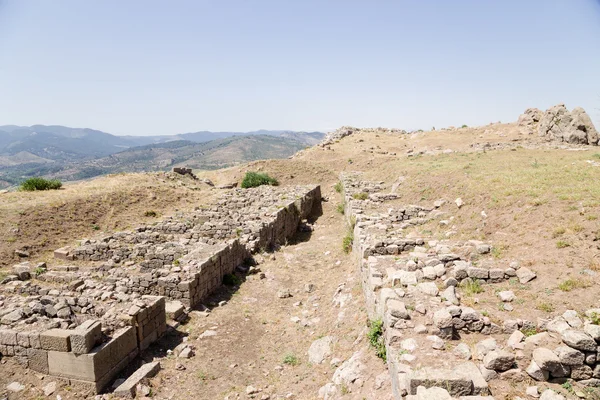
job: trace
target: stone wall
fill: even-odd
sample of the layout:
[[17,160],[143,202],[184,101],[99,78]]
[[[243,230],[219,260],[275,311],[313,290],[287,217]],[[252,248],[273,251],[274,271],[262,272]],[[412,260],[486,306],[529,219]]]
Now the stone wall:
[[0,355],[15,357],[20,364],[37,372],[73,380],[96,392],[102,391],[118,373],[122,371],[138,354],[161,337],[166,331],[165,297],[157,296],[144,296],[141,300],[137,300],[128,310],[122,309],[122,313],[116,317],[129,325],[115,331],[108,337],[102,332],[102,323],[97,320],[86,320],[74,329],[66,329],[54,328],[41,331],[21,331],[14,329],[0,329]]
[[94,239],[83,239],[78,247],[57,249],[54,256],[60,260],[92,262],[94,265],[66,266],[31,265],[27,263],[16,265],[0,287],[0,323],[5,329],[0,329],[0,355],[15,357],[23,365],[39,372],[62,377],[85,384],[95,391],[100,391],[135,357],[163,335],[167,329],[164,299],[177,300],[189,308],[198,305],[211,293],[222,285],[224,275],[232,273],[256,252],[286,241],[295,234],[301,221],[320,208],[321,195],[319,186],[275,189],[270,187],[236,191],[224,197],[217,205],[190,215],[168,218],[154,226],[141,226],[130,232],[120,232]]
[[[487,381],[495,379],[522,381],[529,379],[562,383],[569,378],[587,386],[600,387],[600,309],[588,309],[582,316],[572,309],[551,320],[540,318],[535,322],[522,319],[491,320],[485,313],[461,304],[463,291],[470,287],[495,284],[509,279],[516,284],[525,284],[536,278],[536,273],[514,261],[500,267],[490,255],[493,246],[476,240],[463,242],[415,237],[410,225],[438,219],[443,213],[435,210],[442,201],[435,202],[432,208],[410,206],[397,210],[384,205],[385,211],[380,211],[375,203],[373,194],[356,198],[355,193],[365,187],[374,187],[373,183],[361,182],[359,174],[342,174],[340,178],[344,189],[345,213],[349,224],[354,226],[353,254],[360,270],[369,319],[382,321],[388,363],[395,399],[416,396],[419,386],[441,388],[456,397],[468,395],[489,395]],[[510,303],[515,297],[511,290],[496,292],[503,310],[512,311]],[[475,347],[461,341],[465,335],[475,335]]]

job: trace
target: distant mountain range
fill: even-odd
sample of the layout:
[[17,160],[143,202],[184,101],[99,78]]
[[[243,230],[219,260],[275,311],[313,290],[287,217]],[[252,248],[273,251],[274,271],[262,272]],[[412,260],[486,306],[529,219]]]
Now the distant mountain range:
[[263,158],[285,158],[306,147],[320,142],[325,134],[321,132],[273,131],[263,130],[248,132],[213,132],[205,131],[173,135],[155,136],[118,136],[93,129],[38,125],[27,127],[7,125],[0,127],[0,188],[12,186],[31,176],[50,176],[68,180],[81,179],[114,172],[133,172],[163,170],[177,165],[203,169],[215,169]]

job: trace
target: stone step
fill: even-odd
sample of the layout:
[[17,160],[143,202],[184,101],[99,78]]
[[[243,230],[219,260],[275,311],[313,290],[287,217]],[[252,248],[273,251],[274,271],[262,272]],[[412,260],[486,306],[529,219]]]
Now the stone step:
[[406,387],[409,394],[413,395],[417,395],[417,389],[421,386],[427,388],[437,387],[445,389],[450,395],[455,397],[476,395],[479,396],[486,396],[490,394],[489,386],[483,377],[480,371],[474,363],[470,362],[458,364],[452,369],[439,369],[432,367],[426,367],[408,372],[405,377],[406,381]]
[[156,375],[160,369],[160,362],[152,362],[143,365],[137,370],[128,378],[115,389],[113,393],[115,396],[127,398],[135,398],[136,394],[136,387],[143,379],[150,378]]

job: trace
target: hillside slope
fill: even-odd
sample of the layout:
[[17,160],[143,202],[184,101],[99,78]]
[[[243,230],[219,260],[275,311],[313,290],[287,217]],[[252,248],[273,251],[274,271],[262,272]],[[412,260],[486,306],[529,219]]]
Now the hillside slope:
[[[43,176],[65,180],[79,180],[116,172],[136,172],[165,170],[175,166],[184,166],[199,169],[214,169],[232,166],[237,164],[260,159],[286,158],[306,147],[306,144],[292,138],[266,135],[253,135],[249,136],[235,136],[199,143],[181,140],[135,147],[99,158],[69,160],[68,153],[63,153],[64,157],[56,160],[40,157],[28,152],[20,151],[18,155],[0,156],[0,161],[5,165],[0,170],[0,188],[16,184],[29,176]],[[48,153],[48,147],[44,147],[44,153]]]
[[[260,263],[254,275],[242,275],[243,282],[206,301],[212,312],[191,311],[189,320],[176,330],[195,347],[196,356],[186,359],[164,355],[169,343],[163,343],[146,357],[159,359],[164,368],[149,384],[155,397],[179,399],[250,398],[255,395],[273,398],[316,399],[321,389],[334,392],[330,399],[394,399],[386,363],[378,358],[369,343],[363,270],[357,264],[363,258],[356,252],[345,255],[342,245],[350,233],[345,213],[352,201],[361,205],[360,229],[368,226],[383,238],[422,239],[422,245],[399,254],[375,255],[363,259],[370,265],[385,259],[391,263],[372,276],[399,295],[411,318],[397,328],[394,346],[401,346],[407,371],[441,365],[456,357],[458,342],[466,347],[475,364],[482,364],[473,351],[483,339],[493,338],[501,349],[515,355],[509,374],[489,374],[489,387],[495,400],[524,397],[528,386],[537,386],[540,392],[550,388],[570,399],[575,391],[590,399],[600,398],[598,388],[583,386],[581,379],[595,372],[586,364],[573,369],[587,371],[572,380],[533,381],[527,371],[533,347],[564,347],[557,331],[545,332],[550,320],[582,324],[587,310],[598,306],[600,261],[600,147],[559,142],[523,132],[520,125],[513,123],[409,133],[391,130],[347,128],[342,137],[333,135],[328,144],[305,149],[288,159],[260,160],[223,169],[198,172],[199,177],[211,179],[216,185],[240,181],[247,171],[268,172],[283,185],[320,184],[324,198],[323,213],[311,226],[273,252],[256,255]],[[9,266],[18,260],[13,250],[30,250],[30,260],[53,262],[50,251],[86,236],[98,236],[122,229],[134,229],[138,221],[151,222],[145,211],[149,210],[165,216],[177,209],[184,213],[191,208],[215,205],[224,192],[187,177],[161,173],[110,176],[66,186],[64,190],[48,193],[0,193],[0,245],[3,265]],[[536,276],[527,282],[515,276],[494,282],[474,279],[453,287],[450,273],[456,264],[445,264],[444,275],[427,278],[436,293],[419,305],[419,311],[412,302],[418,296],[414,287],[390,280],[389,272],[438,257],[437,248],[450,259],[465,258],[473,272],[526,269]],[[498,329],[493,335],[461,329],[459,338],[444,338],[438,347],[432,309],[452,303],[441,294],[447,284],[454,289],[461,308],[479,316]],[[26,376],[11,359],[0,367],[0,384],[19,379],[33,386],[45,384],[32,374]],[[411,204],[432,212],[412,225],[392,218],[395,210],[408,209]],[[340,173],[358,176],[357,196],[338,194]],[[309,361],[316,341],[327,338],[333,342],[322,364]],[[523,349],[510,347],[506,342],[520,323]],[[491,247],[483,252],[461,253],[468,243],[487,243]],[[57,391],[65,398],[78,398],[63,385]],[[423,324],[426,334],[417,333],[415,320]],[[354,379],[345,381],[340,377],[351,369]],[[159,151],[150,146],[135,157]],[[512,301],[500,300],[505,292],[512,292]],[[185,148],[190,144],[178,142],[170,145]],[[33,399],[36,391],[28,389],[27,395]],[[161,148],[167,158],[171,149]],[[361,365],[351,362],[361,357]],[[278,295],[286,289],[289,296]]]

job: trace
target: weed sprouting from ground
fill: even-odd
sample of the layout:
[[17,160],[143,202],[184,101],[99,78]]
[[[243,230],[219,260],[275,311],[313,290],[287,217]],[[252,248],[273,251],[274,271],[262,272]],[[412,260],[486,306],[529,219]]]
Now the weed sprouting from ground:
[[464,291],[467,296],[470,296],[484,292],[484,290],[479,281],[479,280],[474,279],[476,280],[467,280],[462,286],[462,287]]
[[338,193],[342,193],[343,189],[343,186],[341,182],[337,182],[334,186],[334,190]]
[[368,339],[371,346],[375,349],[376,355],[380,358],[385,362],[387,361],[387,357],[383,334],[383,321],[380,319],[369,321],[369,330],[367,334]]
[[354,235],[353,230],[349,229],[348,230],[342,241],[342,247],[343,251],[347,254],[351,252],[353,247]]
[[532,327],[528,327],[530,328],[522,328],[521,331],[526,337],[532,336],[538,333],[536,328]]
[[240,284],[241,283],[241,279],[237,276],[233,274],[225,274],[223,277],[223,284],[227,286],[236,286]]
[[62,188],[62,183],[58,180],[49,180],[39,177],[33,177],[28,179],[21,183],[20,190],[25,191],[32,191],[55,190]]
[[560,240],[556,242],[556,247],[559,249],[565,248],[570,246],[571,245],[567,242],[562,240]]
[[354,193],[352,196],[353,199],[360,200],[366,200],[368,197],[368,193],[364,192],[360,192],[358,193]]
[[149,217],[156,217],[158,215],[156,211],[152,210],[149,210],[144,213],[144,216]]
[[559,284],[558,288],[562,291],[567,292],[580,288],[586,288],[591,286],[591,283],[586,280],[582,279],[575,279],[571,278],[564,281]]
[[264,173],[251,172],[247,172],[241,184],[241,188],[251,188],[260,186],[265,185],[278,186],[278,181],[274,178],[270,177],[268,174]]
[[540,301],[542,302],[538,302],[536,306],[536,309],[549,313],[554,311],[555,307],[550,302]]
[[342,216],[345,212],[345,204],[343,203],[339,203],[341,204],[338,204],[336,209],[338,213],[342,214]]
[[290,353],[291,354],[286,354],[283,360],[283,363],[287,365],[294,366],[298,365],[299,364],[299,360],[295,355]]
[[347,254],[351,252],[353,247],[354,237],[354,230],[355,224],[356,222],[354,218],[351,221],[349,226],[348,226],[346,234],[342,240],[342,247],[343,251]]

